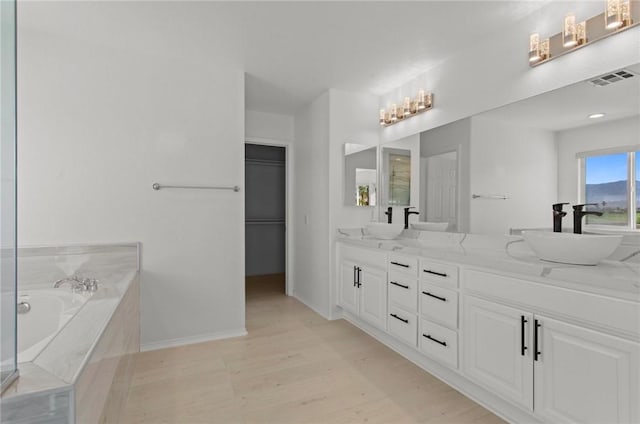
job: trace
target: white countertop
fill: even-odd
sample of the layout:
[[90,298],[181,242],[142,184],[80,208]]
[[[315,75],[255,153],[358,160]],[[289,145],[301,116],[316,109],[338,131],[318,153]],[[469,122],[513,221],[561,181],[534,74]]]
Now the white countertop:
[[378,240],[365,237],[341,237],[337,241],[351,245],[432,259],[466,267],[541,283],[640,303],[640,264],[635,263],[605,260],[594,266],[570,265],[543,261],[537,258],[519,236],[484,236],[444,233],[437,240],[419,239]]

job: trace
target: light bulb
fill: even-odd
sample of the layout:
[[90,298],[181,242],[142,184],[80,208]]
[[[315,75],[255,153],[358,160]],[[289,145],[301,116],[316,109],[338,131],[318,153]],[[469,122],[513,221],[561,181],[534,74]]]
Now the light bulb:
[[534,63],[540,60],[540,50],[539,35],[538,33],[530,34],[529,60],[530,63]]
[[577,40],[576,25],[576,20],[575,15],[569,14],[564,18],[563,37],[563,47],[572,47],[578,44]]

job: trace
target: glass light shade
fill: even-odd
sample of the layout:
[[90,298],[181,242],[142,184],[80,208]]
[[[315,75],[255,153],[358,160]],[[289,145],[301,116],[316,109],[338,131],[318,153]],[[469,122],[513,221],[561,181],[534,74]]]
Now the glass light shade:
[[432,107],[432,99],[433,101],[432,93],[428,93],[425,98],[425,106],[429,108]]
[[621,1],[620,6],[621,10],[622,26],[627,26],[632,24],[633,23],[631,17],[631,4],[630,0],[625,0],[627,1]]
[[417,108],[418,110],[422,110],[425,109],[425,91],[421,89],[421,90],[418,91],[417,102]]
[[577,37],[576,24],[576,20],[575,15],[570,14],[565,17],[564,21],[563,34],[563,47],[572,47],[578,45]]
[[582,45],[582,44],[586,43],[587,39],[586,32],[586,22],[585,21],[578,23],[576,26],[576,37],[578,45]]
[[538,33],[530,34],[529,60],[529,62],[533,63],[539,61],[540,59],[540,48],[539,35]]
[[409,97],[405,97],[403,103],[403,114],[405,117],[409,115],[410,113],[411,104],[411,100]]
[[384,125],[385,123],[385,119],[386,111],[383,109],[381,109],[379,113],[379,123],[380,125]]
[[392,104],[391,106],[390,113],[390,118],[391,122],[393,122],[397,121],[397,106],[396,104]]
[[615,29],[620,27],[623,25],[621,0],[607,0],[607,3],[605,13],[605,25],[607,29]]
[[549,58],[550,56],[550,43],[549,39],[546,39],[541,42],[540,47],[540,54],[541,60],[545,60]]

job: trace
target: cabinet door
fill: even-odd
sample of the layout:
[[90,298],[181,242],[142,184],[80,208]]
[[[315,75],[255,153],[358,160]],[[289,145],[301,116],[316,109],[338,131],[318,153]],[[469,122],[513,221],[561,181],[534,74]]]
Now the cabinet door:
[[532,320],[532,314],[470,296],[464,296],[463,347],[462,370],[469,378],[499,395],[533,410],[533,361],[529,337]]
[[535,412],[549,422],[560,423],[609,423],[638,422],[640,417],[638,412],[640,395],[638,390],[639,370],[638,366],[640,350],[638,344],[601,333],[547,318],[535,316],[541,325],[538,330],[539,348],[540,355],[534,365],[535,373]]
[[357,267],[355,263],[348,261],[342,261],[340,265],[340,276],[339,299],[339,305],[345,310],[353,314],[357,315],[359,311],[359,303],[358,301],[359,291],[355,284],[356,278],[356,269]]
[[360,316],[365,320],[381,329],[386,329],[387,292],[387,276],[386,272],[375,270],[365,267],[360,273]]

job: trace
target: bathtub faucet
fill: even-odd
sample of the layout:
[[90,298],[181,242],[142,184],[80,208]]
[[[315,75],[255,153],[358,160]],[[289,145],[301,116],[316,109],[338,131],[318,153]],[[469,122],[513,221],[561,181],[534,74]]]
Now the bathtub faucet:
[[99,281],[97,279],[81,278],[77,276],[73,276],[71,277],[66,277],[56,281],[53,285],[54,288],[58,288],[65,283],[69,283],[73,291],[77,291],[94,292],[98,289],[98,285]]

